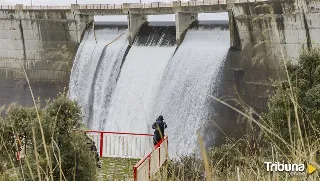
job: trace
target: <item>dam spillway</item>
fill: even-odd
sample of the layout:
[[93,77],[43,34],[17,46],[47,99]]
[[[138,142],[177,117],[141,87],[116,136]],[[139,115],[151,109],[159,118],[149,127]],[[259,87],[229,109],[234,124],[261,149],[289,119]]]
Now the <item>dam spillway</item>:
[[[184,41],[178,48],[175,42],[175,25],[169,22],[157,22],[145,23],[139,30],[130,49],[126,54],[127,40],[116,37],[126,31],[114,25],[113,29],[107,28],[87,30],[84,41],[80,45],[72,70],[69,95],[79,103],[85,115],[84,121],[89,128],[107,131],[152,133],[151,125],[160,114],[164,116],[168,126],[166,134],[171,137],[170,155],[181,154],[187,154],[196,148],[196,133],[208,118],[209,112],[213,111],[208,104],[208,97],[218,81],[218,73],[228,51],[229,47],[228,22],[201,22],[196,24],[185,33]],[[109,46],[113,46],[109,53],[113,52],[118,56],[107,56]],[[105,46],[106,42],[114,40],[114,45]]]
[[99,25],[95,25],[96,29],[93,27],[85,33],[84,38],[79,48],[76,56],[74,62],[71,74],[69,90],[69,97],[75,100],[80,104],[84,117],[84,122],[92,129],[101,129],[101,120],[100,116],[106,111],[102,108],[108,105],[115,86],[123,59],[124,56],[128,47],[128,42],[126,36],[127,31],[125,25],[116,26],[112,25],[107,26]]
[[150,23],[148,24],[142,25],[130,50],[122,67],[119,79],[117,83],[115,93],[113,97],[105,123],[106,125],[103,129],[110,131],[135,132],[145,133],[148,132],[148,123],[151,124],[149,120],[153,121],[156,119],[150,117],[151,110],[150,108],[154,99],[155,93],[158,89],[163,72],[172,56],[176,47],[175,44],[175,29],[174,24],[170,25],[170,24],[161,25]]

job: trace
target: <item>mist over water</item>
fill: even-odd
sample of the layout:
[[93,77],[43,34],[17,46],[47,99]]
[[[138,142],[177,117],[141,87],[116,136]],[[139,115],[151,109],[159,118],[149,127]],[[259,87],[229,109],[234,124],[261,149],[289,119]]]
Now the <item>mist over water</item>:
[[157,117],[161,113],[169,126],[165,133],[169,135],[170,145],[170,155],[181,154],[188,154],[194,151],[197,147],[197,132],[207,119],[210,112],[210,107],[208,103],[208,95],[212,95],[212,90],[217,86],[219,69],[223,63],[227,54],[229,47],[229,33],[227,27],[223,24],[211,24],[201,23],[187,31],[184,41],[168,64],[162,78],[160,86],[157,92],[156,99],[153,103],[153,117]]

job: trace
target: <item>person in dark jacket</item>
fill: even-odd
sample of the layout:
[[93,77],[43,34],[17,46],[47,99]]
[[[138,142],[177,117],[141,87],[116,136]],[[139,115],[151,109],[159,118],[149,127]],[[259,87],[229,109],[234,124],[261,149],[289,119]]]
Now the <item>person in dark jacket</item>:
[[155,146],[164,136],[164,129],[167,128],[167,124],[164,122],[163,121],[164,119],[162,115],[160,115],[156,120],[156,121],[152,126],[153,129],[155,129],[154,134],[153,141]]

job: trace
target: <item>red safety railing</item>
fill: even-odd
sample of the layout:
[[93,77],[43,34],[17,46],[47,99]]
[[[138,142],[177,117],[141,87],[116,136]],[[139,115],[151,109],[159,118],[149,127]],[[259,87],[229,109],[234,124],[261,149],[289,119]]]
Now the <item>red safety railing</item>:
[[106,132],[100,131],[88,130],[84,132],[86,132],[89,137],[94,141],[100,156],[101,157],[111,157],[134,158],[141,158],[152,150],[153,144],[153,134],[142,134],[123,132]]
[[134,181],[143,181],[148,180],[158,171],[168,158],[168,137],[166,136],[155,146],[154,146],[153,150],[143,158],[133,167],[134,175]]

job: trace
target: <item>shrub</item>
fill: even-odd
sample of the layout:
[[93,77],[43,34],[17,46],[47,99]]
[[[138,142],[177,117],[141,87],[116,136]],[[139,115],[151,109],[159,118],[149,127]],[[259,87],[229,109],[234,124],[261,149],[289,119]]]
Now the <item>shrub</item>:
[[[46,106],[41,110],[38,105],[31,108],[19,106],[14,106],[9,109],[4,119],[0,123],[0,150],[5,150],[0,153],[1,163],[0,174],[11,170],[15,170],[19,177],[28,180],[45,180],[51,177],[55,180],[68,180],[91,181],[97,179],[97,171],[95,154],[91,150],[91,145],[87,144],[87,138],[84,132],[78,131],[74,131],[83,128],[81,112],[76,102],[69,100],[65,93],[60,93],[55,100],[51,101],[48,100]],[[25,156],[19,161],[15,160],[18,148]]]
[[[319,138],[320,134],[320,124],[319,120],[320,112],[320,52],[318,48],[313,48],[309,49],[304,49],[297,64],[289,64],[288,69],[289,79],[278,83],[274,95],[270,98],[268,103],[269,111],[263,115],[268,127],[272,129],[273,132],[278,133],[283,140],[289,144],[290,144],[296,140],[301,140],[305,142],[308,140],[315,140]],[[278,142],[279,146],[287,152],[292,151],[287,146]],[[276,138],[272,137],[272,139],[277,140]]]

